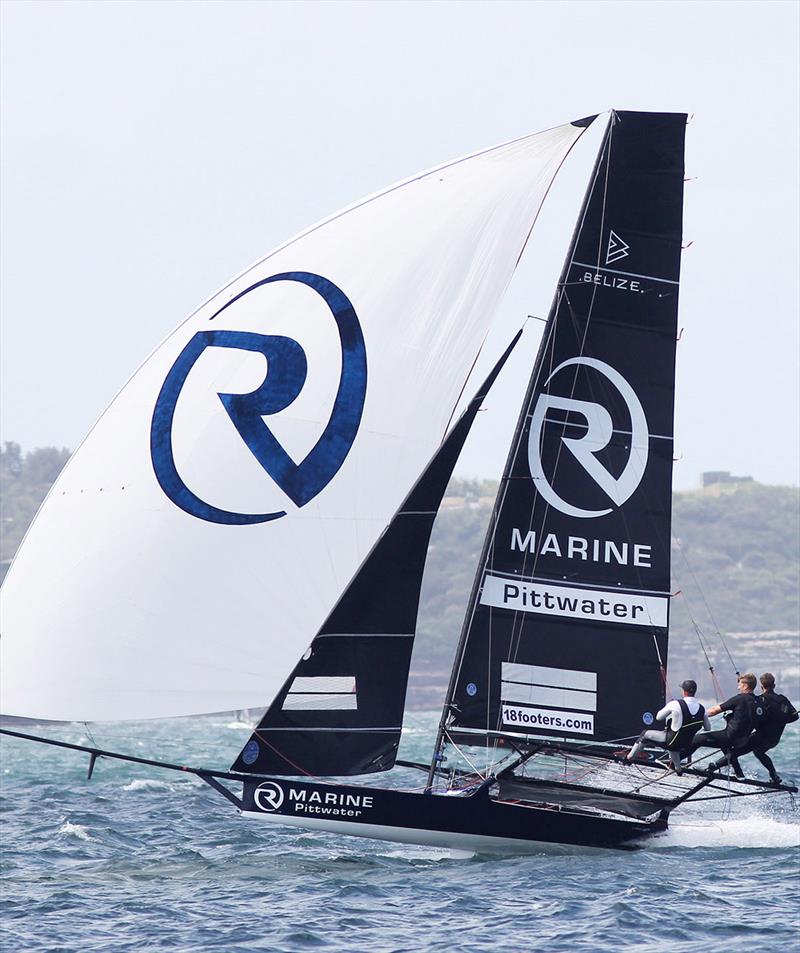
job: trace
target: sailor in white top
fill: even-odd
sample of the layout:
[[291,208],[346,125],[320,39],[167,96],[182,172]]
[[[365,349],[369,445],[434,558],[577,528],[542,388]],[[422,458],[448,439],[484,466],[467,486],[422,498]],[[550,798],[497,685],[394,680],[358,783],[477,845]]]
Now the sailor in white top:
[[666,730],[648,730],[643,732],[626,755],[626,761],[633,761],[647,742],[651,742],[666,748],[676,772],[681,773],[681,755],[687,753],[694,735],[700,730],[710,730],[710,722],[703,706],[695,699],[696,685],[695,680],[687,679],[681,685],[683,698],[679,700],[671,700],[656,715],[657,720],[666,724]]

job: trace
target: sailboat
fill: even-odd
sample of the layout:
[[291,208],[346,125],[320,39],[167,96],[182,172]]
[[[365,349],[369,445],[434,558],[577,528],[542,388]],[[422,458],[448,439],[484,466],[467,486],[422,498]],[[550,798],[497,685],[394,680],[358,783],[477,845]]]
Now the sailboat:
[[[245,818],[396,841],[477,850],[537,850],[543,842],[623,848],[664,830],[671,812],[706,788],[705,798],[790,789],[686,769],[679,777],[655,757],[634,766],[618,763],[613,751],[651,725],[665,698],[670,592],[670,521],[675,363],[682,226],[685,115],[613,111],[609,116],[525,394],[475,575],[430,764],[397,761],[423,573],[431,531],[447,485],[477,412],[520,337],[512,339],[478,387],[472,374],[492,319],[559,170],[595,117],[582,119],[450,162],[360,201],[276,249],[215,294],[162,342],[127,383],[61,473],[22,544],[2,589],[1,690],[5,715],[84,722],[162,717],[267,707],[228,772],[167,763],[4,728],[3,733],[86,752],[90,777],[98,758],[114,758],[193,773],[234,804]],[[424,782],[415,792],[346,781],[398,765],[419,769]]]

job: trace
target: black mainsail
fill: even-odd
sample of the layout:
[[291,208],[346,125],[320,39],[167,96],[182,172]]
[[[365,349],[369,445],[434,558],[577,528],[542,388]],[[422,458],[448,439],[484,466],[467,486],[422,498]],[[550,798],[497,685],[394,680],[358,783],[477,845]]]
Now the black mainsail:
[[476,745],[500,734],[572,737],[600,742],[628,737],[651,724],[664,699],[669,603],[671,491],[675,352],[682,223],[684,114],[612,113],[546,328],[498,495],[469,607],[443,718],[443,728]]

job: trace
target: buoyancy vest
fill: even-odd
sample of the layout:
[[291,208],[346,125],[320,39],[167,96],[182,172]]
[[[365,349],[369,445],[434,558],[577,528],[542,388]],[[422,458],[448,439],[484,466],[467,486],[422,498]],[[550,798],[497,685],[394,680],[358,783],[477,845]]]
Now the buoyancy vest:
[[763,694],[758,697],[759,702],[765,706],[767,713],[766,722],[770,725],[774,723],[782,726],[797,721],[799,716],[797,711],[786,696],[772,692],[774,693]]
[[745,743],[751,732],[761,726],[764,722],[765,707],[758,703],[755,696],[751,693],[740,693],[722,704],[732,706],[723,712],[727,720],[725,731],[730,745],[739,747]]
[[798,720],[798,713],[787,697],[776,693],[765,693],[758,697],[757,701],[763,706],[765,714],[754,738],[754,742],[761,744],[767,744],[771,747],[779,742],[786,724]]
[[730,721],[726,729],[732,750],[738,750],[748,745],[755,731],[755,737],[760,737],[767,726],[768,720],[767,706],[763,702],[760,696],[756,696],[751,693],[742,693],[739,697],[744,699],[744,705],[745,717],[739,719],[735,733],[731,733]]
[[676,731],[668,730],[665,748],[670,751],[688,751],[695,736],[704,726],[705,708],[700,704],[697,711],[693,716],[690,712],[687,704],[684,699],[679,699],[678,704],[681,710],[683,720],[680,728]]
[[746,697],[750,700],[751,728],[759,733],[768,723],[768,718],[767,707],[760,696],[750,694]]

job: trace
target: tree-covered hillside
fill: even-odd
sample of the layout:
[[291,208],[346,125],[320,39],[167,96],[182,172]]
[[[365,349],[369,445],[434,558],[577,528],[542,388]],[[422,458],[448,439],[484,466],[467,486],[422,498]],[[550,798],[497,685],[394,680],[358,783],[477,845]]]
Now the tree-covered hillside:
[[0,452],[0,581],[29,524],[53,482],[71,455],[68,450],[50,447],[36,449],[23,455],[19,444],[6,442]]
[[[670,686],[688,676],[696,677],[706,698],[714,695],[703,654],[704,646],[716,667],[724,692],[735,690],[734,669],[718,635],[720,631],[739,670],[773,670],[785,692],[800,697],[800,492],[797,488],[765,486],[753,482],[722,485],[674,495],[673,588],[678,593],[671,602]],[[453,479],[435,527],[424,582],[419,627],[412,666],[411,701],[419,707],[441,703],[497,484]],[[23,454],[17,444],[7,442],[0,456],[0,579],[45,493],[69,457],[66,449],[42,448]]]
[[[800,592],[798,588],[798,547],[800,543],[800,513],[798,489],[788,487],[769,487],[752,482],[732,485],[720,484],[701,491],[677,494],[674,499],[673,534],[673,579],[686,596],[693,613],[702,613],[702,598],[698,590],[715,595],[711,606],[714,618],[723,631],[736,632],[768,629],[797,628],[800,611]],[[673,609],[678,624],[686,625],[685,602],[676,599]]]
[[[671,601],[671,636],[668,668],[670,686],[688,677],[696,678],[705,697],[713,697],[713,689],[703,651],[704,646],[726,692],[735,693],[735,670],[728,656],[729,651],[739,671],[772,670],[786,691],[800,698],[800,489],[766,486],[752,482],[721,485],[673,495],[672,591],[679,593]],[[454,482],[435,526],[425,580],[411,684],[434,705],[440,701],[442,682],[447,679],[496,485]]]

